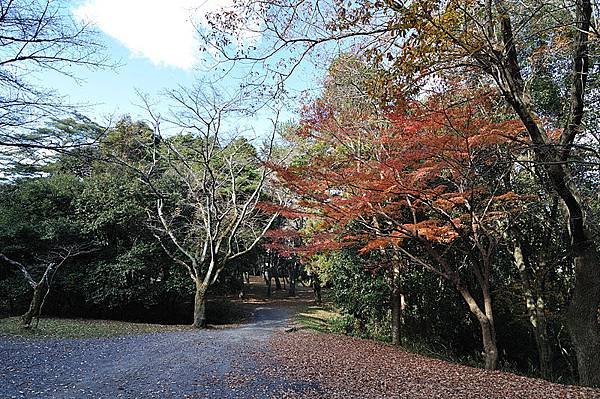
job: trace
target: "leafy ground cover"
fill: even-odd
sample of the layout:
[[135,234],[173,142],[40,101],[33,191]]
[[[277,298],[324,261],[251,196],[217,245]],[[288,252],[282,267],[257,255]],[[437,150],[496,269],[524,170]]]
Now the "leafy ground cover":
[[0,319],[0,336],[11,336],[48,339],[51,338],[82,338],[105,337],[132,334],[153,333],[157,332],[180,331],[189,329],[189,326],[175,325],[169,325],[137,323],[108,320],[63,319],[55,318],[41,318],[37,327],[26,329],[20,327],[20,317],[9,317],[11,318]]
[[324,397],[335,398],[533,398],[600,398],[600,390],[551,383],[544,380],[525,377],[506,372],[486,370],[452,363],[408,352],[384,343],[304,329],[300,331],[278,333],[272,338],[268,359],[264,359],[265,371],[274,378],[285,376],[296,381],[307,381],[321,388],[312,392],[307,391],[303,397],[312,398]]

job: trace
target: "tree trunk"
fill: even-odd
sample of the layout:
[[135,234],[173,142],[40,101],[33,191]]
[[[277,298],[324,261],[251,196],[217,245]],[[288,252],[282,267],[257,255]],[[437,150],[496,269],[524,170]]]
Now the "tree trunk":
[[322,301],[321,292],[321,284],[319,278],[317,274],[313,275],[313,290],[314,294],[315,302],[317,305],[321,305]]
[[553,355],[547,331],[547,323],[545,313],[543,307],[543,302],[542,298],[538,298],[535,310],[535,318],[529,317],[534,327],[534,331],[538,353],[540,371],[542,378],[549,380],[553,379],[553,368],[552,361]]
[[401,290],[399,279],[400,269],[396,264],[393,268],[392,279],[392,296],[391,300],[392,310],[392,345],[402,345],[403,316],[404,306],[404,296]]
[[475,315],[480,324],[485,360],[485,368],[489,370],[495,370],[497,367],[498,357],[498,353],[494,328],[493,323],[493,319],[488,318],[484,312],[480,308],[475,300],[470,293],[468,289],[458,286],[457,288],[460,293],[469,307],[470,311]]
[[294,263],[290,269],[289,274],[288,296],[295,296],[296,294],[296,281],[297,267],[295,263]]
[[478,318],[481,327],[483,344],[485,355],[485,368],[489,370],[494,370],[497,368],[498,356],[495,333],[494,334],[493,326],[487,318]]
[[31,323],[34,317],[39,317],[40,313],[41,306],[47,285],[43,281],[34,286],[33,296],[28,310],[22,317],[22,326],[25,328],[31,328]]
[[574,259],[575,271],[575,283],[572,293],[572,299],[567,314],[567,322],[571,337],[577,354],[579,378],[582,385],[594,387],[600,387],[600,267],[600,258],[592,242],[587,247],[580,250]]
[[530,293],[526,294],[527,300],[527,308],[538,351],[538,357],[541,377],[548,380],[552,379],[553,372],[552,359],[553,355],[547,331],[547,322],[545,312],[544,299],[538,296],[537,299]]
[[405,305],[404,296],[398,289],[396,293],[395,291],[392,296],[392,345],[402,345],[402,334],[404,321],[403,314]]
[[[552,361],[552,351],[547,333],[547,325],[544,300],[538,293],[534,295],[534,290],[522,249],[518,242],[514,242],[513,253],[514,262],[520,274],[528,314],[533,333],[535,338],[538,351],[538,356],[540,373],[543,378],[550,380],[553,374]],[[536,282],[536,286],[539,286],[540,282]]]
[[266,294],[267,298],[270,298],[272,293],[271,280],[271,275],[269,271],[268,270],[264,272],[263,275],[267,288]]
[[194,306],[194,317],[192,327],[197,328],[204,328],[206,325],[206,294],[208,286],[200,282],[196,282],[196,288]]

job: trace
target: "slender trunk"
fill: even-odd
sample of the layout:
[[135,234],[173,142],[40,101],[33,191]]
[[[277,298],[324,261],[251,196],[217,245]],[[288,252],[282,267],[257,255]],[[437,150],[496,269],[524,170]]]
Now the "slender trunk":
[[398,289],[396,293],[395,291],[392,296],[392,345],[402,345],[402,335],[404,320],[403,314],[404,314],[405,303],[405,299],[404,295]]
[[319,277],[315,274],[313,277],[313,289],[315,301],[316,304],[319,305],[322,303],[321,290],[321,285]]
[[282,290],[282,287],[280,279],[277,273],[276,273],[274,277],[276,288],[277,291]]
[[520,245],[515,241],[513,249],[513,257],[515,265],[519,271],[523,288],[523,293],[525,298],[527,311],[536,342],[540,372],[541,376],[545,379],[551,379],[553,374],[552,363],[552,351],[547,332],[547,323],[545,313],[545,306],[543,298],[539,294],[535,296],[534,291],[523,253]]
[[493,323],[493,319],[490,320],[486,314],[482,311],[475,300],[466,288],[459,286],[458,289],[463,298],[469,307],[470,311],[475,315],[480,324],[483,346],[485,357],[485,368],[489,370],[495,370],[497,367],[498,357],[498,353]]
[[392,296],[391,301],[392,309],[392,345],[401,345],[402,343],[403,318],[404,304],[404,296],[402,293],[399,280],[400,276],[400,268],[394,264],[392,276]]
[[535,298],[530,292],[527,296],[527,310],[534,335],[538,352],[538,358],[541,376],[545,379],[551,380],[553,373],[552,358],[553,356],[549,337],[547,331],[547,321],[544,308],[545,306],[543,298],[539,297]]
[[31,323],[34,317],[39,317],[42,302],[47,286],[43,280],[34,287],[33,296],[28,310],[22,317],[22,326],[26,328],[31,327]]
[[271,296],[272,291],[271,286],[271,275],[269,271],[265,271],[263,275],[267,287],[267,291],[266,294],[267,298],[270,298]]
[[197,328],[204,328],[206,325],[206,294],[208,287],[207,285],[200,282],[196,282],[196,288],[194,306],[194,317],[192,327]]
[[580,383],[585,386],[600,387],[600,256],[591,242],[586,248],[581,249],[574,259],[575,271],[575,283],[572,293],[572,299],[567,314],[567,324],[575,347],[578,363],[578,368]]
[[482,329],[482,334],[486,356],[486,369],[495,370],[497,366],[498,356],[498,352],[496,342],[497,342],[496,337],[495,327],[492,304],[491,294],[487,285],[482,288],[483,293],[484,307],[486,317],[481,327]]
[[550,380],[553,378],[553,368],[552,361],[553,355],[550,343],[550,340],[547,333],[547,322],[544,310],[544,305],[542,297],[537,299],[535,307],[535,310],[530,318],[531,322],[534,327],[534,331],[538,352],[540,371],[542,378]]
[[290,269],[289,276],[288,295],[291,296],[295,296],[296,294],[296,277],[297,267],[294,263]]

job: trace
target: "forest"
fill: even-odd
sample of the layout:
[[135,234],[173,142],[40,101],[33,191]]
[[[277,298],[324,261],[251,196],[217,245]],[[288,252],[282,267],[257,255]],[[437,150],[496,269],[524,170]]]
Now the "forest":
[[[265,282],[268,297],[276,291],[296,299],[298,286],[311,286],[316,304],[335,312],[328,331],[384,343],[435,358],[491,370],[502,370],[563,384],[600,388],[600,88],[598,4],[589,0],[559,1],[382,0],[292,2],[243,0],[207,14],[208,24],[197,32],[203,43],[200,53],[218,59],[226,73],[240,67],[246,74],[241,84],[224,88],[214,76],[199,76],[192,85],[166,87],[157,101],[139,91],[137,98],[144,116],[124,115],[101,122],[88,107],[63,102],[61,95],[34,77],[50,71],[76,79],[80,67],[96,71],[118,67],[102,43],[100,33],[69,18],[63,1],[0,1],[0,318],[19,318],[20,329],[34,329],[47,318],[115,320],[206,328],[251,292],[250,275]],[[288,85],[300,80],[310,88],[310,94],[295,95]],[[258,134],[250,134],[242,121],[261,119]],[[323,73],[315,82],[303,75],[303,68]],[[249,46],[237,44],[250,32],[259,38]]]

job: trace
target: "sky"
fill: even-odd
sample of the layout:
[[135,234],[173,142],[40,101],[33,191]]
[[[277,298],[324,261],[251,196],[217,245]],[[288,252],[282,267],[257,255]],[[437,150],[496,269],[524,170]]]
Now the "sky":
[[[116,69],[96,70],[78,69],[74,71],[79,81],[50,72],[43,77],[45,85],[54,88],[72,103],[90,105],[82,109],[83,113],[100,122],[129,113],[135,119],[145,118],[145,112],[136,104],[140,103],[136,90],[143,92],[158,100],[160,92],[181,85],[187,88],[203,76],[217,73],[215,69],[224,67],[209,59],[200,51],[201,43],[194,24],[201,27],[207,22],[203,14],[231,5],[232,0],[122,0],[78,0],[66,3],[68,10],[77,21],[91,24],[101,33],[99,38],[106,46],[108,55],[120,65]],[[270,129],[269,114],[264,112],[253,120],[247,121],[256,130]],[[299,92],[315,83],[299,74],[289,82]],[[261,39],[254,33],[241,34],[242,45],[255,44]],[[240,82],[231,76],[220,83],[228,90],[234,90]],[[294,111],[289,109],[283,113],[285,119],[294,119]],[[242,72],[233,70],[233,74],[240,76]]]

